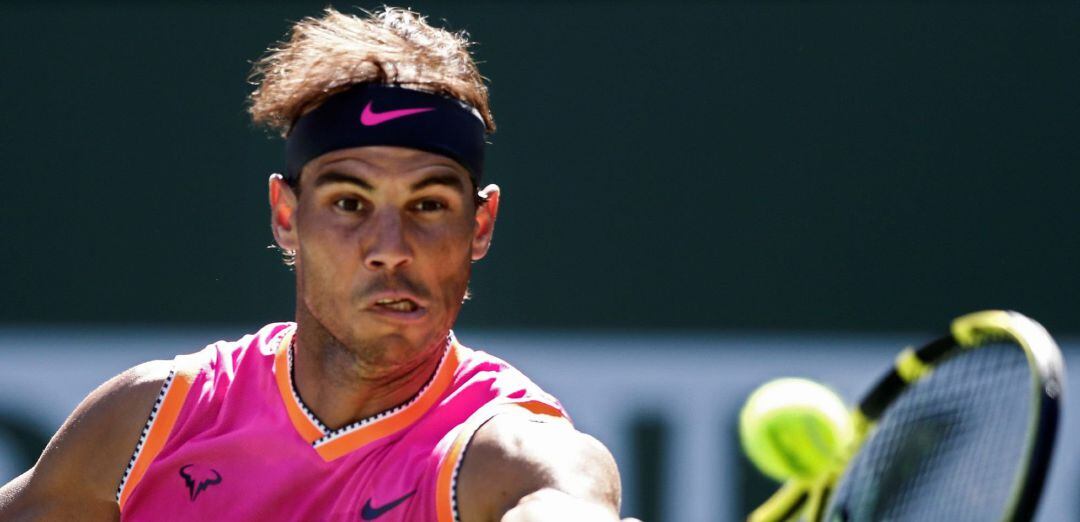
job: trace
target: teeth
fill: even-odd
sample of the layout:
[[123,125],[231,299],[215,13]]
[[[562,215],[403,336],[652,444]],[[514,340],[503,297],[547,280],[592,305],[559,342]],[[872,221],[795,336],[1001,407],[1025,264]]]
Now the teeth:
[[380,299],[375,303],[381,306],[397,311],[408,312],[414,311],[418,308],[416,304],[410,300],[406,299]]

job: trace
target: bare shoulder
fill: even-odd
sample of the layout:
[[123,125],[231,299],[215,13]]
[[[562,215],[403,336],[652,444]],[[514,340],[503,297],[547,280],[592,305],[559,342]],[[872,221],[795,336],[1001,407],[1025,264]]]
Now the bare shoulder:
[[[613,457],[604,445],[594,438],[575,429],[570,423],[544,416],[522,413],[496,416],[477,430],[465,454],[458,480],[458,508],[462,521],[537,520],[557,519],[555,512],[571,516],[575,520],[617,520],[621,496],[619,474]],[[525,511],[535,512],[552,512],[552,517],[513,517]]]
[[171,361],[152,361],[132,368],[114,377],[89,394],[78,406],[52,438],[35,465],[17,478],[0,488],[0,520],[117,520],[119,515],[115,501],[115,491],[164,382],[171,369]]

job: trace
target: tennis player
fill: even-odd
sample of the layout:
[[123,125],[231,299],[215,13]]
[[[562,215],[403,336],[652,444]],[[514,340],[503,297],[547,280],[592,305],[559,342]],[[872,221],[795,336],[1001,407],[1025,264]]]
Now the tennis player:
[[132,367],[90,394],[57,432],[34,467],[0,489],[0,520],[356,520],[388,522],[519,521],[618,521],[620,485],[616,464],[601,443],[574,429],[560,403],[502,360],[459,344],[451,331],[466,295],[471,266],[488,252],[501,199],[497,185],[484,185],[484,137],[494,129],[486,88],[468,49],[466,37],[433,27],[412,11],[390,8],[356,17],[333,11],[296,23],[289,38],[256,64],[250,110],[254,120],[286,135],[285,173],[269,177],[272,234],[296,273],[296,322],[273,323],[236,341],[215,343],[198,352]]

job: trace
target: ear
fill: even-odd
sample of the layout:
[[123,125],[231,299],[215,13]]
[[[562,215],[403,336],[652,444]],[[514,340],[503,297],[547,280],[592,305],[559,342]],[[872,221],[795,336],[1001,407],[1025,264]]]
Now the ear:
[[284,250],[295,252],[299,245],[294,219],[297,203],[297,199],[293,190],[284,180],[281,174],[274,173],[269,177],[269,200],[271,212],[271,226],[276,243]]
[[475,212],[475,225],[472,242],[472,260],[476,261],[485,257],[491,245],[500,199],[500,187],[491,183],[478,193],[487,201],[479,204]]

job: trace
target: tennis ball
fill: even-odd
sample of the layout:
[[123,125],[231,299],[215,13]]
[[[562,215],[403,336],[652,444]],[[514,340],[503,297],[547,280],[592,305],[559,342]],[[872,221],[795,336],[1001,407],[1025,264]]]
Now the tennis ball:
[[770,381],[757,388],[748,398],[740,413],[739,428],[742,446],[749,459],[765,474],[779,481],[790,479],[811,480],[843,466],[846,451],[854,437],[854,428],[850,414],[840,397],[826,387],[811,380],[795,378],[782,378]]

